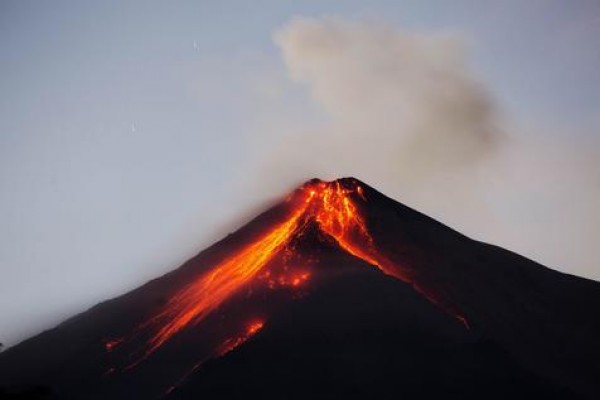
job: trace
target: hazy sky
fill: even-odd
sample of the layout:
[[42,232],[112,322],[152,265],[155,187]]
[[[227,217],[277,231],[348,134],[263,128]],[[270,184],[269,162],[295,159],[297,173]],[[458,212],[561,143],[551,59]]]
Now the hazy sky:
[[118,295],[173,268],[257,212],[265,204],[306,178],[355,175],[391,196],[438,219],[472,237],[504,246],[553,268],[600,280],[597,251],[600,235],[600,4],[596,1],[315,1],[1,1],[0,5],[0,341],[10,345],[104,299]]

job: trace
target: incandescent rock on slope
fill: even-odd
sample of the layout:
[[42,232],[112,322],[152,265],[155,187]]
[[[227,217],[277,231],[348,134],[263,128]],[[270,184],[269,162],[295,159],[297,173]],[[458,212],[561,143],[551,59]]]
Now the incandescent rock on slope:
[[472,240],[378,192],[355,179],[347,178],[332,182],[310,181],[235,233],[207,249],[176,270],[125,295],[99,305],[11,349],[0,355],[0,387],[5,387],[5,398],[40,385],[47,398],[103,399],[148,398],[307,398],[330,397],[431,398],[442,395],[446,398],[597,398],[600,393],[600,314],[594,311],[600,303],[600,283],[555,272],[506,250]]

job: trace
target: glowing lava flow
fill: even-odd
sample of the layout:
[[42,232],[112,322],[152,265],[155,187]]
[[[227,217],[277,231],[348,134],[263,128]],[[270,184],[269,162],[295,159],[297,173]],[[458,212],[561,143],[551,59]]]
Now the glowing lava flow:
[[416,283],[409,270],[397,264],[392,262],[378,251],[368,230],[365,222],[351,196],[358,196],[366,201],[361,187],[356,185],[350,189],[341,185],[338,181],[329,183],[323,182],[316,183],[310,191],[310,197],[318,201],[312,205],[311,211],[321,230],[333,237],[341,247],[349,253],[378,268],[385,273],[412,285],[412,287],[431,302],[455,317],[469,330],[469,325],[465,316],[455,308],[442,304],[437,296]]
[[152,353],[166,341],[182,329],[192,323],[197,323],[243,286],[250,281],[287,242],[298,226],[299,221],[307,207],[306,203],[300,207],[285,221],[264,236],[216,266],[212,270],[185,288],[171,299],[162,311],[148,322],[152,325],[157,324],[163,325],[150,340],[147,354]]
[[338,181],[330,183],[319,182],[310,191],[310,196],[317,200],[312,206],[311,211],[321,230],[335,239],[342,248],[351,254],[380,269],[387,274],[391,275],[408,282],[409,278],[377,251],[364,221],[350,196],[354,193],[366,201],[361,186],[355,186],[351,189],[345,188]]
[[[377,251],[355,201],[360,198],[366,201],[361,187],[356,184],[350,187],[337,181],[329,183],[319,181],[306,184],[291,198],[292,209],[287,219],[239,251],[215,266],[171,298],[160,312],[144,324],[141,328],[157,327],[149,341],[146,356],[152,353],[176,334],[189,325],[198,323],[255,277],[279,251],[285,248],[310,220],[315,221],[321,231],[334,238],[342,249],[389,274],[406,282],[411,282],[407,272],[391,262]],[[245,341],[262,327],[262,321],[260,327],[245,332],[239,339],[224,343],[222,348],[217,350],[217,354],[223,354]],[[279,279],[280,285],[298,286],[310,276],[309,272]],[[274,289],[275,281],[270,281],[269,287]]]

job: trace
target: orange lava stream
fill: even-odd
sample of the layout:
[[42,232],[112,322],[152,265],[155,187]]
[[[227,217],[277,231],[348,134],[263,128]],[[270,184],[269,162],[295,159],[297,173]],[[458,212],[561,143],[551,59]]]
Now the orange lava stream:
[[435,295],[414,282],[414,278],[410,276],[410,271],[392,262],[378,251],[364,221],[350,195],[358,196],[366,201],[361,187],[357,185],[350,189],[343,187],[338,181],[331,183],[319,182],[310,191],[310,199],[317,198],[317,203],[312,205],[312,212],[321,229],[335,239],[341,247],[349,253],[378,268],[386,274],[410,284],[417,291],[431,302],[455,317],[464,325],[466,329],[470,329],[468,321],[464,315],[455,308],[442,304]]
[[190,323],[196,323],[204,318],[224,301],[252,279],[287,242],[297,227],[300,219],[303,215],[307,206],[306,204],[298,209],[284,222],[255,242],[251,244],[216,266],[212,270],[195,281],[173,297],[159,314],[152,318],[150,324],[159,324],[167,320],[158,331],[150,340],[147,354],[152,353],[166,341]]
[[313,206],[314,217],[323,231],[333,237],[344,250],[356,257],[380,269],[385,273],[407,282],[409,278],[398,268],[377,251],[364,221],[350,196],[355,193],[366,201],[361,186],[356,186],[352,189],[344,188],[339,182],[329,183],[317,183],[316,189],[311,190],[311,198],[316,196],[318,203]]

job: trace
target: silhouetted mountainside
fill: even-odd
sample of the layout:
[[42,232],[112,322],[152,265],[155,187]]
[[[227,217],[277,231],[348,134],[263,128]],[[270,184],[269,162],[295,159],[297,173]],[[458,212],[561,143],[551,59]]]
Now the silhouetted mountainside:
[[388,198],[356,179],[347,178],[332,182],[310,181],[236,232],[197,255],[176,270],[118,298],[103,303],[0,354],[0,385],[6,398],[91,399],[286,398],[481,398],[596,398],[600,397],[600,312],[600,283],[556,272],[506,250],[472,240],[430,218]]
[[438,398],[452,399],[478,398],[495,399],[539,397],[550,399],[563,399],[575,396],[558,385],[545,381],[526,371],[498,345],[466,330],[460,322],[442,312],[405,284],[372,270],[363,269],[346,275],[324,287],[312,296],[297,302],[273,318],[266,329],[245,346],[222,358],[211,361],[188,382],[172,393],[173,399],[210,398],[264,398],[268,399],[345,398]]
[[429,288],[444,303],[461,310],[472,328],[498,343],[528,368],[554,381],[564,382],[593,397],[600,393],[600,383],[595,377],[600,376],[600,342],[596,339],[600,330],[600,313],[596,312],[600,304],[600,283],[557,272],[502,248],[471,240],[439,223],[374,191],[369,191],[377,205],[365,208],[370,229],[378,247],[400,264],[408,266],[415,274],[413,285]]

